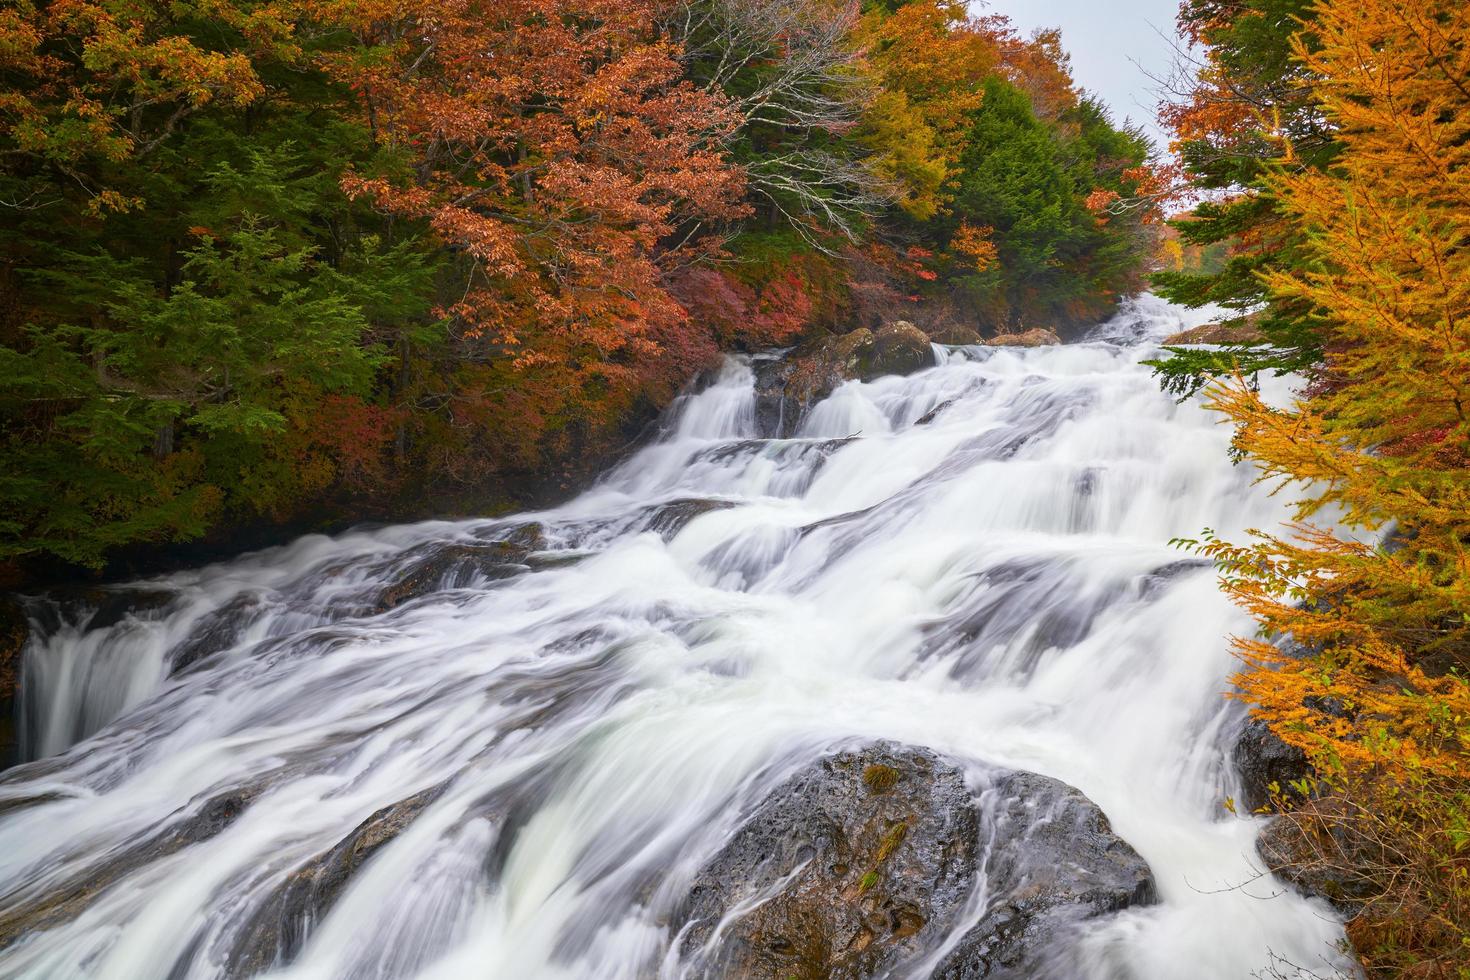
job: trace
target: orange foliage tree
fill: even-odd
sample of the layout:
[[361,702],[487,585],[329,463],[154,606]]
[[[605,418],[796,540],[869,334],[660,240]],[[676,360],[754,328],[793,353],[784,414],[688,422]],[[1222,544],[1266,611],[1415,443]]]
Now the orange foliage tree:
[[[10,153],[62,171],[87,198],[87,209],[92,215],[141,207],[144,201],[100,182],[95,167],[153,153],[187,119],[214,103],[242,107],[259,100],[267,91],[256,69],[261,62],[295,62],[302,54],[295,38],[295,2],[178,2],[144,11],[133,5],[95,0],[59,0],[47,3],[19,0],[0,11],[0,74],[5,83],[0,96],[0,136],[12,141]],[[230,51],[190,36],[190,28],[211,20],[215,34],[234,33],[240,43]],[[39,202],[25,200],[6,202],[9,207],[31,207]]]
[[[1247,666],[1239,688],[1282,738],[1306,751],[1331,790],[1346,794],[1364,818],[1334,832],[1361,845],[1347,860],[1372,850],[1369,902],[1351,934],[1373,975],[1463,976],[1470,967],[1470,585],[1470,251],[1470,7],[1448,0],[1374,0],[1319,6],[1313,47],[1298,39],[1295,54],[1320,80],[1315,93],[1335,127],[1342,151],[1331,170],[1282,168],[1270,185],[1289,216],[1307,231],[1314,262],[1269,274],[1273,293],[1312,308],[1328,344],[1320,381],[1287,410],[1274,409],[1240,379],[1215,391],[1212,403],[1237,425],[1236,445],[1269,479],[1288,481],[1303,490],[1294,536],[1264,535],[1244,547],[1211,540],[1205,549],[1220,561],[1229,593],[1260,622],[1263,637],[1236,641]],[[1364,531],[1392,530],[1381,544],[1364,543]],[[1291,637],[1294,656],[1269,641]]]
[[1001,41],[1002,62],[1009,80],[1028,95],[1037,117],[1051,123],[1058,121],[1065,112],[1078,104],[1078,93],[1071,76],[1070,58],[1063,47],[1060,29],[1055,28],[1038,30],[1025,40],[1017,35],[1003,18],[993,18],[989,21],[994,26]]
[[922,221],[937,215],[949,200],[945,188],[958,163],[972,116],[983,100],[983,79],[997,69],[1001,57],[994,22],[972,18],[965,5],[957,0],[913,0],[890,14],[876,9],[865,16],[855,38],[864,50],[864,69],[875,91],[864,112],[858,136],[874,153],[867,164],[893,187],[898,203],[911,216]]
[[352,29],[359,44],[331,59],[330,71],[356,91],[381,149],[377,169],[347,176],[344,189],[391,215],[422,220],[466,262],[468,288],[444,307],[463,335],[479,339],[494,356],[522,371],[518,385],[554,395],[539,411],[550,418],[585,401],[593,409],[634,389],[645,366],[667,350],[660,340],[684,327],[685,313],[664,287],[665,272],[714,240],[704,234],[710,223],[741,216],[742,177],[718,149],[736,121],[720,99],[681,82],[677,52],[658,38],[653,0],[412,0],[406,3],[324,0],[323,19]]

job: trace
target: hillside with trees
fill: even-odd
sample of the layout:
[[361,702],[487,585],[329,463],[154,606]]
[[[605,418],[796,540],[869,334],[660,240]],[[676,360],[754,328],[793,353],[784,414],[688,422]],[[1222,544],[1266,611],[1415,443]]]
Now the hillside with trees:
[[0,561],[17,581],[43,567],[97,567],[141,547],[359,520],[492,511],[553,496],[601,467],[722,350],[786,344],[838,327],[906,318],[934,331],[958,326],[987,333],[1088,323],[1137,286],[1155,249],[1150,207],[1125,206],[1149,179],[1147,142],[1075,87],[1057,34],[1021,37],[1003,17],[973,17],[958,0],[463,0],[382,4],[366,0],[233,0],[146,6],[120,0],[20,0],[0,13]]

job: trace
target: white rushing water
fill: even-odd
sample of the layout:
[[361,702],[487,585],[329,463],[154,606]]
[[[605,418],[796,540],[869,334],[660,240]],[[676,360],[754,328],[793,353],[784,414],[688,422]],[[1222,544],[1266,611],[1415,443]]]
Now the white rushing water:
[[[1252,846],[1260,821],[1230,815],[1221,802],[1236,790],[1226,756],[1239,711],[1222,697],[1234,666],[1224,637],[1250,626],[1217,592],[1214,573],[1167,543],[1210,526],[1227,536],[1281,522],[1285,511],[1227,457],[1229,431],[1196,405],[1172,403],[1141,364],[1159,337],[1182,327],[1181,312],[1144,296],[1086,343],[1046,349],[947,349],[931,371],[842,387],[811,413],[793,440],[758,440],[750,366],[731,361],[713,385],[679,403],[664,436],[563,509],[504,521],[437,522],[315,538],[139,586],[164,597],[102,628],[73,612],[28,650],[24,698],[27,751],[41,759],[0,779],[0,932],[22,912],[26,926],[0,956],[0,977],[200,978],[226,975],[255,914],[303,867],[379,809],[434,790],[407,828],[358,869],[279,978],[630,978],[677,975],[666,924],[671,904],[740,819],[739,807],[828,746],[878,736],[928,747],[969,763],[1034,770],[1080,787],[1154,868],[1162,902],[1097,920],[1084,946],[1089,978],[1246,978],[1280,958],[1327,972],[1342,927],[1326,908],[1259,876]],[[381,612],[373,597],[436,554],[479,555],[533,519],[542,533],[520,573],[489,578],[463,563],[447,582]]]

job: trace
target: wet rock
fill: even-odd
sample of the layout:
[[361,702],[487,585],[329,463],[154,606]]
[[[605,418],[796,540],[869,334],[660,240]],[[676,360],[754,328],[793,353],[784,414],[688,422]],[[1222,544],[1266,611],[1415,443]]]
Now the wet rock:
[[791,367],[785,379],[785,394],[804,408],[820,400],[846,381],[859,378],[871,372],[876,351],[875,337],[872,331],[862,328],[843,335],[824,338],[799,348],[790,356]]
[[863,328],[843,335],[823,337],[794,348],[778,360],[765,361],[756,363],[756,416],[760,434],[766,437],[784,438],[794,433],[808,410],[845,382],[862,377],[870,370],[876,349],[874,333]]
[[[249,785],[185,807],[173,815],[164,829],[129,848],[112,854],[40,895],[22,898],[16,893],[0,896],[0,949],[9,946],[27,933],[45,930],[80,916],[102,892],[136,870],[161,860],[189,846],[212,838],[225,830],[239,817],[264,787]],[[29,800],[27,805],[41,805],[49,800]]]
[[526,566],[535,571],[564,568],[581,563],[590,557],[590,553],[582,552],[559,551],[554,553],[544,554],[534,554],[527,557],[525,561]]
[[240,940],[226,957],[226,977],[253,977],[290,962],[299,952],[314,925],[326,916],[353,876],[376,853],[399,836],[442,792],[443,786],[437,786],[375,811],[335,846],[293,871],[239,932]]
[[1372,894],[1371,885],[1353,870],[1355,848],[1347,833],[1340,802],[1328,799],[1310,801],[1291,813],[1275,816],[1265,824],[1257,840],[1256,848],[1263,867],[1303,895],[1324,898],[1340,913],[1350,918]]
[[189,634],[172,653],[170,671],[173,675],[183,673],[205,658],[235,645],[262,606],[261,597],[251,594],[238,596],[220,608],[205,615],[191,630]]
[[793,434],[799,422],[800,413],[794,405],[788,404],[781,385],[771,388],[757,388],[755,398],[755,414],[757,430],[764,438],[783,438]]
[[0,817],[34,807],[63,800],[75,798],[72,794],[53,791],[0,799]]
[[[756,808],[726,846],[698,874],[674,925],[685,928],[679,950],[696,975],[756,978],[859,978],[902,973],[959,928],[965,934],[933,975],[958,978],[1016,977],[1068,945],[1067,931],[1090,916],[1151,900],[1154,888],[1147,864],[1110,830],[1101,812],[1075,790],[1047,777],[1015,772],[1001,774],[978,803],[961,770],[930,751],[876,742],[824,758],[797,773]],[[982,862],[995,899],[978,924],[967,928],[966,905],[980,881]]]
[[942,402],[916,420],[915,425],[920,426],[932,424],[941,414],[954,405],[957,399],[951,398]]
[[1127,842],[1116,836],[1103,812],[1077,789],[1035,773],[1015,772],[999,780],[990,792],[999,804],[987,824],[994,834],[986,870],[995,899],[933,973],[935,980],[1025,980],[1032,977],[1077,975],[1068,965],[1078,930],[1091,918],[1158,901],[1156,887],[1150,867]]
[[1090,499],[1095,495],[1099,481],[1102,475],[1102,471],[1095,467],[1088,467],[1080,472],[1074,482],[1074,492],[1078,500]]
[[674,537],[696,518],[712,512],[731,508],[736,504],[732,501],[709,498],[691,498],[669,502],[657,507],[648,522],[647,529],[668,540]]
[[972,346],[985,343],[978,331],[971,327],[958,325],[948,325],[929,331],[929,337],[932,342],[952,346]]
[[1239,776],[1240,796],[1235,802],[1237,810],[1243,812],[1255,812],[1270,808],[1273,796],[1284,799],[1300,799],[1304,797],[1290,785],[1312,776],[1313,770],[1303,751],[1286,743],[1270,729],[1265,721],[1250,717],[1243,725],[1232,750],[1232,760]]
[[1176,333],[1166,338],[1163,343],[1170,346],[1250,344],[1260,342],[1265,339],[1260,332],[1255,318],[1245,318],[1207,324]]
[[[825,758],[797,774],[760,805],[725,848],[700,872],[690,891],[683,921],[691,924],[681,948],[701,965],[703,976],[785,977],[871,976],[916,955],[962,905],[973,884],[978,836],[978,816],[961,772],[930,753],[883,744]],[[722,930],[712,949],[706,949],[722,920],[746,900],[775,888],[777,894]]]
[[1054,331],[1042,328],[1034,328],[1020,333],[1006,333],[990,338],[986,343],[991,346],[1010,346],[1030,348],[1061,344],[1061,339]]
[[796,420],[786,418],[786,379],[792,368],[791,351],[782,351],[752,358],[751,367],[755,378],[754,389],[754,407],[757,430],[762,437],[779,438],[794,431]]
[[405,571],[378,593],[373,607],[375,612],[386,612],[406,602],[444,589],[464,587],[479,579],[493,580],[512,577],[530,570],[526,560],[532,553],[545,547],[544,530],[540,524],[530,523],[517,528],[505,538],[487,542],[435,544],[423,548]]
[[158,588],[106,587],[78,587],[64,589],[48,594],[50,610],[43,609],[37,610],[44,620],[48,611],[56,616],[55,622],[42,622],[43,626],[49,631],[64,622],[83,622],[87,631],[109,628],[117,625],[127,618],[148,619],[161,618],[163,611],[178,597],[174,591]]
[[881,327],[874,335],[874,353],[864,377],[866,379],[889,375],[907,375],[935,365],[935,358],[929,337],[914,325],[906,321],[898,321]]
[[30,634],[29,619],[22,605],[12,597],[0,595],[0,769],[7,768],[19,760],[19,747],[16,726],[16,701],[19,691],[24,649]]
[[935,364],[929,337],[911,323],[900,321],[881,327],[877,332],[864,328],[813,340],[784,353],[781,357],[760,359],[752,364],[756,377],[756,413],[758,429],[763,437],[786,438],[795,432],[808,410],[849,380],[870,380],[884,375],[912,373]]
[[[1213,562],[1208,559],[1180,559],[1161,566],[1144,576],[1141,583],[1140,594],[1143,599],[1152,599],[1167,589],[1176,581],[1191,574],[1213,567]],[[1093,489],[1090,481],[1085,491],[1089,496]],[[1089,470],[1087,475],[1092,476],[1094,471]]]
[[492,544],[506,552],[525,554],[548,547],[545,528],[540,522],[528,522],[514,527],[507,532],[493,539]]
[[1130,594],[1132,584],[1122,576],[1103,582],[1085,580],[1078,566],[1044,558],[1015,558],[990,567],[969,578],[969,591],[954,598],[943,618],[924,627],[925,637],[918,654],[923,659],[938,658],[949,661],[948,675],[965,684],[977,684],[997,675],[1012,679],[1029,676],[1055,651],[1070,649],[1091,634],[1099,620]]

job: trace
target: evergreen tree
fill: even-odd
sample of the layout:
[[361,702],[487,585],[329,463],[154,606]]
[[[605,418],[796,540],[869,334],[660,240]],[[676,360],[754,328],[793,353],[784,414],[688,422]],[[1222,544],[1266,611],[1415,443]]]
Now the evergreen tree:
[[[1228,243],[1231,252],[1221,269],[1204,272],[1168,270],[1153,275],[1154,290],[1169,300],[1191,307],[1219,305],[1227,309],[1226,326],[1253,325],[1260,339],[1212,350],[1174,348],[1154,365],[1166,389],[1183,396],[1232,371],[1288,373],[1310,370],[1320,359],[1321,342],[1308,308],[1296,299],[1273,295],[1263,280],[1274,270],[1295,268],[1306,260],[1305,241],[1293,223],[1281,217],[1269,177],[1278,167],[1317,169],[1328,165],[1337,149],[1312,93],[1310,71],[1293,57],[1293,38],[1305,22],[1309,46],[1314,0],[1188,0],[1181,9],[1180,26],[1184,41],[1202,48],[1206,60],[1194,88],[1175,104],[1165,106],[1161,118],[1176,132],[1180,157],[1193,189],[1207,198],[1173,226],[1184,244],[1204,248]],[[1288,143],[1292,148],[1290,162],[1280,160]]]
[[1113,222],[1089,209],[1088,200],[1098,189],[1116,199],[1132,192],[1150,147],[1140,135],[1116,130],[1094,101],[1086,100],[1064,114],[1055,130],[1037,117],[1027,96],[1013,84],[995,76],[986,81],[983,102],[968,133],[956,176],[950,228],[957,228],[960,217],[971,224],[990,228],[999,261],[982,271],[963,275],[954,281],[983,312],[1003,320],[1016,311],[1068,321],[1089,319],[1099,298],[1125,291],[1141,263],[1137,220]]

